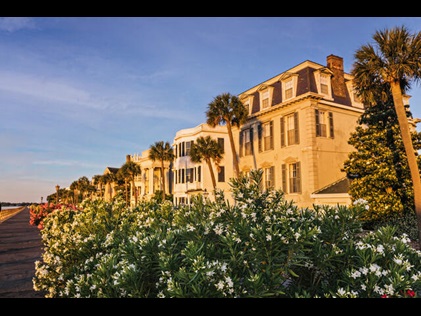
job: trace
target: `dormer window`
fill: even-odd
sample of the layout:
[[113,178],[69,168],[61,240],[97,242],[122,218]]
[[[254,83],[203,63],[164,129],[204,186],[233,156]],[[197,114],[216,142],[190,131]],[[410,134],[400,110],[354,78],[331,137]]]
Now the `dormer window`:
[[282,86],[282,101],[286,101],[295,97],[296,97],[296,91],[298,75],[297,74],[289,73],[284,73],[280,78],[280,79]]
[[252,110],[253,98],[255,98],[251,95],[246,96],[242,97],[241,101],[243,105],[244,105],[247,110],[247,114],[249,115],[252,114]]
[[243,104],[246,109],[248,116],[250,113],[250,106],[249,101],[245,101],[247,102],[243,102]]
[[330,94],[328,93],[329,89],[328,91],[329,84],[328,86],[329,80],[328,76],[327,76],[323,74],[320,78],[320,89],[322,94],[326,94],[326,95]]
[[270,92],[266,91],[262,94],[262,109],[265,109],[269,107],[269,93]]
[[271,105],[272,101],[273,87],[270,86],[268,87],[263,86],[260,90],[259,92],[260,102],[260,110],[264,110],[269,108]]
[[318,89],[318,93],[324,95],[327,99],[332,99],[331,84],[331,76],[332,74],[330,70],[326,69],[322,69],[315,72],[315,76],[316,82]]
[[292,98],[293,96],[293,83],[291,78],[290,80],[288,80],[285,84],[285,98],[288,99]]

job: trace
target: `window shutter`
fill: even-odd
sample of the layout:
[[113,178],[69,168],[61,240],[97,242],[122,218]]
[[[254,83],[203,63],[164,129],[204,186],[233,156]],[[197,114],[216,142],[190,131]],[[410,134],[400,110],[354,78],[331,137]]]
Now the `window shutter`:
[[330,112],[328,114],[329,121],[329,125],[330,137],[333,138],[334,138],[334,127],[333,118],[333,114],[334,113]]
[[270,169],[271,177],[270,182],[271,180],[271,187],[274,188],[275,188],[275,170],[274,166],[271,166]]
[[315,109],[315,114],[316,130],[316,136],[321,136],[320,133],[320,125],[319,110],[317,109]]
[[297,176],[296,174],[297,188],[297,193],[301,193],[301,164],[302,163],[298,162],[296,164],[296,168]]
[[285,119],[286,118],[282,117],[280,119],[280,130],[281,128],[280,132],[281,142],[281,147],[285,147]]
[[287,192],[287,175],[286,164],[282,164],[281,166],[282,180],[282,192],[283,190],[286,194]]
[[241,131],[239,134],[239,156],[242,157],[243,155],[243,150],[244,146],[243,141],[244,137],[243,136],[244,131]]
[[300,143],[299,136],[299,123],[298,112],[295,112],[294,115],[294,122],[295,140],[295,144],[299,144]]
[[274,143],[273,138],[274,140],[273,133],[273,121],[270,121],[270,149],[273,149],[274,147]]
[[249,130],[251,150],[252,154],[254,153],[254,149],[253,142],[254,144],[253,137],[253,128],[250,128]]
[[258,151],[261,152],[262,150],[262,126],[260,123],[258,126]]

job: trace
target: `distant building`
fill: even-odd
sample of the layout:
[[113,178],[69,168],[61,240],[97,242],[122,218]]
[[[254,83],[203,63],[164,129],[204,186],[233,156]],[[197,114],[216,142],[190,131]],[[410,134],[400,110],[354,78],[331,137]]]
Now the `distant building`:
[[217,126],[213,128],[204,123],[192,128],[184,129],[177,132],[174,139],[173,147],[176,158],[173,164],[174,180],[174,204],[189,204],[192,195],[200,194],[204,194],[213,199],[213,191],[214,191],[209,168],[205,161],[198,163],[192,162],[189,155],[190,149],[195,140],[199,137],[211,136],[223,149],[223,157],[218,168],[212,163],[213,170],[216,180],[216,188],[224,191],[226,195],[229,195],[229,179],[233,176],[232,155],[230,148],[227,130],[225,126]]

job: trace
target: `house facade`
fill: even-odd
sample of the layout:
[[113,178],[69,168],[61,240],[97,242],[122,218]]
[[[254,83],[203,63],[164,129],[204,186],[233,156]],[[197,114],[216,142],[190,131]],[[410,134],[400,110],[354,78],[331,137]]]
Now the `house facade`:
[[335,184],[346,176],[341,170],[348,154],[355,149],[347,143],[350,135],[356,128],[358,119],[364,111],[364,107],[353,92],[352,77],[343,71],[343,58],[329,54],[326,65],[306,61],[268,80],[241,93],[238,97],[248,109],[249,115],[247,123],[235,130],[240,163],[240,171],[246,173],[253,169],[264,169],[264,188],[274,188],[283,190],[286,199],[294,200],[299,207],[311,207],[313,203],[324,201],[328,204],[348,204],[350,201],[345,192],[334,192],[326,199],[317,191]]
[[[140,165],[141,169],[141,174],[135,177],[135,185],[138,202],[143,199],[150,200],[154,196],[156,192],[163,190],[162,186],[161,171],[161,162],[150,159],[149,156],[150,149],[146,149],[140,154],[135,154],[130,156],[130,160]],[[172,164],[166,160],[164,163],[164,168],[165,190],[166,194],[172,194],[173,188],[173,179]],[[131,187],[131,204],[134,205],[134,193]]]
[[213,200],[213,187],[210,170],[207,164],[203,161],[199,163],[192,162],[189,155],[191,146],[198,137],[204,137],[209,136],[218,142],[223,149],[223,157],[219,164],[219,168],[212,162],[212,167],[216,180],[216,188],[224,191],[226,198],[229,194],[229,180],[233,175],[232,157],[227,130],[225,126],[221,126],[211,127],[204,123],[192,128],[184,129],[177,132],[174,139],[173,145],[175,156],[175,160],[172,167],[173,168],[174,180],[173,200],[174,204],[189,204],[192,195],[203,194]]

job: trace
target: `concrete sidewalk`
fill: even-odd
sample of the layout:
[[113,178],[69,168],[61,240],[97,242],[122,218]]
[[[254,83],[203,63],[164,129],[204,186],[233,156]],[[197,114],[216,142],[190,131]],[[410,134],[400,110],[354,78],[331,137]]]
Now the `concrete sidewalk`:
[[35,274],[35,261],[40,260],[42,253],[42,244],[40,232],[38,228],[29,224],[29,208],[25,207],[19,212],[11,217],[0,223],[0,298],[44,298],[42,293],[34,290],[32,280]]

